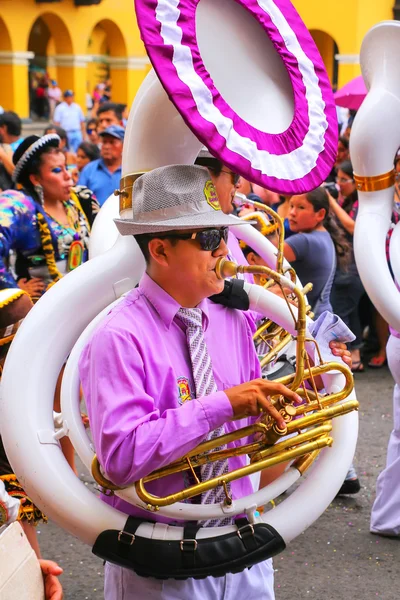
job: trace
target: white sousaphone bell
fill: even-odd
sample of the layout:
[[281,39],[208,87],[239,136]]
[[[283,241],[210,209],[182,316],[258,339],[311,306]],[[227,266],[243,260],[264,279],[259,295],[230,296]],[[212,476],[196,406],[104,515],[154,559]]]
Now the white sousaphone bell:
[[[389,269],[386,253],[386,245],[387,235],[391,227],[391,215],[394,208],[394,193],[395,174],[393,166],[394,158],[400,145],[400,85],[397,55],[400,50],[400,23],[396,21],[388,21],[377,24],[368,32],[363,41],[360,54],[360,62],[364,79],[369,91],[353,122],[350,144],[351,157],[358,191],[359,205],[354,237],[354,248],[357,267],[365,289],[379,312],[391,326],[400,332],[400,295]],[[400,229],[398,223],[394,229],[390,244],[390,262],[396,280],[400,283]]]
[[[2,379],[2,434],[9,458],[19,480],[36,504],[53,520],[92,547],[101,532],[111,529],[122,531],[127,517],[92,494],[68,467],[59,444],[60,437],[68,435],[83,462],[89,469],[95,452],[82,423],[79,405],[79,381],[77,365],[82,347],[101,318],[122,295],[136,285],[144,271],[144,261],[133,238],[118,236],[112,217],[132,217],[132,185],[138,174],[166,164],[193,164],[203,143],[230,168],[248,179],[282,193],[303,193],[318,186],[330,171],[336,151],[337,127],[329,82],[316,47],[291,4],[268,0],[253,5],[227,0],[186,0],[177,5],[167,0],[160,0],[155,8],[148,2],[135,2],[139,28],[155,70],[148,74],[133,103],[125,139],[119,212],[116,197],[110,197],[98,215],[92,233],[90,261],[69,274],[46,293],[30,312],[11,347]],[[254,510],[281,494],[301,476],[293,466],[271,485],[227,506],[176,503],[159,509],[158,514],[180,520],[202,520],[246,513],[251,523],[264,522],[272,526],[287,544],[322,514],[341,486],[354,453],[357,436],[357,416],[355,411],[333,421],[333,448],[323,450],[304,483],[275,509],[258,516]],[[258,287],[246,283],[251,308],[269,317],[294,335],[293,319],[284,300]],[[250,225],[237,228],[235,234],[255,249],[272,269],[276,267],[276,249]],[[136,533],[139,537],[170,540],[183,539],[183,527],[163,526],[161,534],[157,524],[142,523]],[[62,389],[62,429],[55,431],[52,408],[57,376],[67,360]],[[237,529],[233,526],[201,529],[196,538],[217,537]],[[115,493],[137,506],[148,509],[132,487]],[[325,376],[327,391],[343,389],[342,374]]]

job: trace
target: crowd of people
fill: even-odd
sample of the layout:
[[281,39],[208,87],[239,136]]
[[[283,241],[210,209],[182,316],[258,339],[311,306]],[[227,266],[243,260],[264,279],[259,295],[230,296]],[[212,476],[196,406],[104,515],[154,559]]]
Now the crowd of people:
[[[332,346],[332,353],[351,364],[354,372],[364,372],[366,355],[373,353],[367,365],[378,369],[386,363],[385,347],[388,337],[388,326],[369,301],[357,271],[353,249],[353,236],[358,207],[357,191],[349,151],[350,128],[346,127],[339,141],[336,162],[325,184],[309,193],[290,197],[280,196],[240,177],[203,150],[193,167],[167,167],[141,177],[135,190],[139,223],[121,226],[121,233],[134,235],[146,260],[147,272],[138,289],[129,294],[116,317],[112,315],[86,348],[81,361],[81,377],[99,461],[107,464],[107,472],[121,486],[161,466],[164,460],[182,456],[189,447],[223,426],[235,428],[236,416],[258,414],[260,405],[283,427],[282,418],[264,398],[279,391],[292,401],[301,401],[290,391],[265,380],[265,388],[251,399],[247,382],[259,378],[261,373],[253,360],[253,346],[245,349],[249,362],[244,370],[242,357],[218,362],[210,333],[207,340],[213,359],[214,378],[199,394],[200,377],[192,377],[193,359],[186,346],[194,343],[188,332],[199,315],[189,308],[174,321],[172,308],[202,306],[208,296],[221,292],[221,283],[202,277],[220,256],[232,255],[238,262],[263,263],[253,248],[242,247],[225,228],[238,222],[231,215],[243,216],[254,213],[253,201],[272,207],[283,221],[285,231],[284,254],[304,284],[314,284],[307,298],[316,319],[325,311],[335,312],[355,335],[349,353],[340,341]],[[59,91],[55,81],[46,90],[52,122],[41,136],[23,137],[21,119],[11,111],[0,114],[0,289],[16,289],[30,306],[58,280],[87,260],[90,231],[99,209],[120,184],[123,146],[127,116],[125,105],[111,102],[107,85],[97,87],[90,120],[85,117],[71,90]],[[175,411],[174,406],[163,406],[178,416],[160,426],[160,419],[149,418],[161,408],[156,403],[149,408],[149,400],[135,402],[133,396],[112,426],[105,444],[101,425],[121,410],[112,405],[112,398],[128,397],[127,389],[136,389],[147,399],[161,393],[168,397],[175,368],[185,373],[197,395],[214,395],[214,417],[205,417],[207,402],[197,405],[199,429],[190,428],[189,403]],[[152,365],[151,351],[144,337],[140,351],[143,370],[130,369],[134,359],[126,331],[139,338],[144,311],[154,322],[154,336],[164,326],[172,327],[170,348],[160,339],[165,355],[161,371],[150,380],[145,375],[147,366]],[[243,338],[252,339],[247,320],[208,306],[205,321],[227,328],[237,333],[237,344],[231,346],[243,350]],[[152,188],[161,193],[165,180],[181,192],[166,194],[164,200],[177,217],[172,235],[160,214],[148,229],[144,224],[146,213],[160,213]],[[192,195],[204,189],[210,176],[221,207],[220,213],[211,211],[198,222],[190,216],[198,210]],[[106,590],[141,588],[146,595],[148,584],[132,572],[128,581],[119,566],[106,565]],[[266,597],[273,597],[271,565],[264,565],[253,569],[251,582],[244,575],[241,580],[244,590],[263,585]],[[108,390],[103,374],[112,372],[110,345],[129,362],[123,377]],[[153,452],[148,452],[148,436],[157,438],[163,426],[179,436],[179,446],[160,448],[155,440]],[[17,483],[0,445],[0,477],[9,492]],[[133,446],[125,431],[127,413],[130,419],[129,428],[140,422],[147,448],[145,457],[138,435]],[[348,494],[359,492],[360,484],[352,467],[339,493]],[[20,321],[23,316],[10,316],[7,325],[1,320],[2,308],[0,304],[0,321],[5,328]],[[54,600],[61,597],[52,569],[51,583]],[[121,457],[121,448],[133,457],[128,471]],[[120,499],[118,508],[130,515],[132,508]],[[27,524],[45,517],[31,504],[34,516]],[[62,447],[73,469],[73,449]],[[208,595],[218,583],[204,580]],[[28,528],[33,547],[40,556],[37,541]],[[178,245],[177,241],[196,242],[200,245]],[[128,320],[133,304],[138,314]],[[216,391],[224,385],[224,399]],[[200,224],[205,231],[192,233]],[[59,399],[55,397],[55,409],[59,411]],[[189,283],[183,290],[182,277]],[[400,170],[400,160],[396,159],[396,170]],[[400,189],[396,181],[396,202]],[[37,112],[41,110],[39,91]],[[113,318],[113,328],[106,327]],[[277,244],[276,234],[270,240]]]

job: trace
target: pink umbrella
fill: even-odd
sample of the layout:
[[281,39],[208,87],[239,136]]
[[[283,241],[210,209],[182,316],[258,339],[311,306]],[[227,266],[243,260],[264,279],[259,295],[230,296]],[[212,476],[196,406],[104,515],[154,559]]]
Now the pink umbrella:
[[336,105],[351,109],[358,110],[367,94],[367,90],[362,76],[360,75],[349,82],[334,94],[335,101]]

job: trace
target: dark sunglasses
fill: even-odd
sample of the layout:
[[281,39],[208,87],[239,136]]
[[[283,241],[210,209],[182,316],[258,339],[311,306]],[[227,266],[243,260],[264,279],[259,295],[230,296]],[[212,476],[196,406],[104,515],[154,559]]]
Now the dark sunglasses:
[[95,129],[97,128],[92,128],[94,129],[87,129],[87,134],[90,135],[94,132],[98,131]]
[[219,229],[206,229],[204,230],[179,234],[180,233],[174,233],[163,235],[156,235],[155,237],[163,239],[164,238],[172,238],[186,240],[190,239],[192,240],[196,239],[199,243],[202,250],[207,251],[214,251],[219,248],[222,239],[226,244],[228,240],[229,230],[227,226]]
[[220,170],[222,171],[220,172],[230,175],[232,184],[235,186],[238,184],[241,176],[238,174],[231,171]]
[[[232,185],[237,186],[241,176],[239,174],[235,173],[232,171],[221,169],[222,170],[218,172],[230,175]],[[217,169],[214,168],[210,166],[209,165],[208,169],[213,172],[217,173]]]

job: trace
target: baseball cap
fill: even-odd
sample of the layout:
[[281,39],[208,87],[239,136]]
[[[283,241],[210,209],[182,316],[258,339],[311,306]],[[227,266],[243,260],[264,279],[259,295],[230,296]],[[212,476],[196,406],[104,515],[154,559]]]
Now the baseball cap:
[[124,141],[125,134],[125,130],[122,126],[114,124],[115,125],[111,125],[104,130],[98,135],[103,136],[108,135],[116,138],[122,141]]

